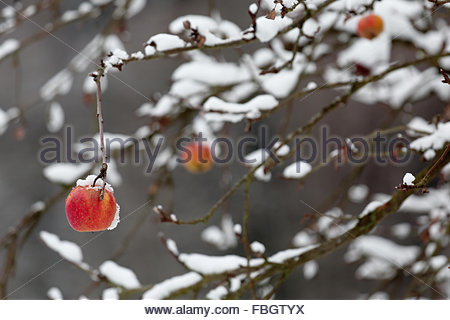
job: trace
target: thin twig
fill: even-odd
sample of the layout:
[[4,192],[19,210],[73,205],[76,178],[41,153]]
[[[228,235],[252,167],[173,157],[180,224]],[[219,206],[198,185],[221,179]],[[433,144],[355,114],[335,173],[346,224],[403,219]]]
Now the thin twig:
[[97,114],[96,114],[98,121],[99,131],[100,149],[102,156],[102,164],[99,175],[95,179],[93,183],[93,188],[96,182],[100,177],[103,181],[103,184],[100,195],[99,199],[103,201],[104,190],[106,186],[106,182],[107,168],[108,168],[107,163],[106,153],[104,141],[104,133],[103,124],[104,122],[102,113],[101,94],[101,77],[96,73],[91,74],[97,86],[97,91],[96,95],[97,99]]
[[[248,237],[248,229],[249,207],[249,189],[252,180],[250,176],[246,181],[244,191],[244,207],[243,224],[243,228],[241,240],[244,247],[245,252],[247,260],[247,267],[250,268],[251,252]],[[257,299],[254,281],[252,280],[250,269],[248,269],[247,274],[247,279],[250,284],[251,291],[253,299]]]

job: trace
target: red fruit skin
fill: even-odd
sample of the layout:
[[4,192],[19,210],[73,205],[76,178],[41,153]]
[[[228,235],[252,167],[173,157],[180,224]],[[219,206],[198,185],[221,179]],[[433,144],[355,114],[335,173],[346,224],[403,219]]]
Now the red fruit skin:
[[377,15],[373,14],[371,14],[361,18],[358,23],[357,32],[359,36],[364,38],[371,39],[375,38],[376,37],[383,31],[384,27],[383,21],[381,17]]
[[65,209],[67,218],[69,223],[73,229],[79,232],[89,232],[106,230],[111,224],[114,219],[116,211],[117,210],[115,197],[111,192],[105,189],[103,200],[99,199],[101,189],[84,186],[77,186],[71,191],[66,200]]
[[[190,172],[195,173],[203,173],[208,171],[212,168],[213,164],[213,160],[211,155],[210,148],[205,144],[201,144],[197,142],[193,142],[185,146],[186,149],[189,150],[191,155],[189,159],[189,153],[182,151],[180,154],[180,160],[184,163],[184,167]],[[184,161],[188,160],[186,163]]]

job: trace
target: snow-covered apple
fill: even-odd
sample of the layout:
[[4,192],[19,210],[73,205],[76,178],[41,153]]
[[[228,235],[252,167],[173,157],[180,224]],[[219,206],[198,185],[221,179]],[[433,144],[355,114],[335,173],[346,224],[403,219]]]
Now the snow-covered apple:
[[188,144],[184,147],[180,153],[180,159],[184,166],[189,172],[196,173],[201,173],[209,171],[213,165],[213,160],[211,156],[210,147],[206,144],[195,141]]
[[73,229],[79,232],[87,232],[109,230],[114,229],[119,221],[119,207],[115,200],[113,188],[107,183],[104,192],[103,199],[99,200],[103,183],[101,179],[97,179],[95,186],[92,186],[95,176],[91,175],[84,180],[78,180],[77,185],[70,193],[67,198],[65,208],[67,218],[69,223]]
[[375,14],[370,14],[366,16],[365,16],[360,19],[358,23],[357,30],[359,36],[364,38],[371,39],[375,38],[383,31],[384,27],[383,21],[381,17]]

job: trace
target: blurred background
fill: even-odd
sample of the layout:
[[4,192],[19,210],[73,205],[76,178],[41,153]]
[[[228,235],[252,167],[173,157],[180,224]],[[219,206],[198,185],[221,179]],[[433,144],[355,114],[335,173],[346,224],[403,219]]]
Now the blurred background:
[[[152,209],[156,204],[168,207],[181,219],[197,218],[204,215],[226,190],[222,182],[224,167],[216,166],[208,173],[195,176],[179,166],[173,173],[173,187],[160,190],[155,200],[141,209],[135,210],[148,201],[149,188],[154,182],[155,174],[145,174],[146,163],[139,165],[130,164],[120,165],[118,169],[122,177],[122,184],[114,186],[122,217],[128,216],[115,230],[103,233],[83,247],[84,260],[95,267],[116,254],[132,229],[136,234],[116,263],[134,270],[142,284],[156,283],[184,272],[162,244],[158,236],[161,232],[176,241],[181,252],[196,252],[208,254],[245,254],[241,246],[222,252],[201,240],[200,233],[207,225],[181,226],[161,224]],[[280,178],[283,166],[275,169],[271,183],[255,181],[250,189],[249,239],[264,242],[268,254],[290,247],[293,236],[305,226],[305,216],[313,212],[301,200],[316,208],[321,208],[333,192],[343,187],[343,178],[356,167],[348,165],[337,168],[331,165],[315,173],[302,184]],[[40,102],[32,106],[25,116],[23,139],[18,139],[17,127],[13,124],[0,138],[0,237],[29,212],[33,203],[50,198],[59,192],[60,188],[44,178],[38,156],[42,146],[40,138],[50,135],[45,126],[47,104]],[[92,287],[90,277],[63,261],[46,270],[60,258],[39,240],[38,231],[45,230],[81,245],[89,241],[95,234],[74,232],[67,222],[64,209],[64,196],[47,211],[18,255],[16,272],[8,284],[9,299],[47,299],[47,289],[54,286],[60,288],[65,299],[77,299],[82,294],[94,299],[100,297],[104,286]],[[122,81],[110,77],[108,89],[103,96],[105,131],[132,135],[138,127],[145,125],[147,120],[136,116],[135,111],[145,100],[137,91],[148,97],[154,97],[169,90],[171,73],[182,61],[180,57],[131,64],[115,75]],[[13,58],[4,59],[0,65],[0,107],[5,110],[18,104],[28,105],[38,97],[40,87],[71,60],[75,54],[74,50],[48,35],[20,52],[20,68],[15,67]],[[151,35],[168,31],[168,24],[180,15],[195,14],[208,15],[214,5],[223,18],[233,21],[243,29],[251,23],[247,12],[250,1],[234,0],[222,1],[188,0],[150,0],[142,11],[126,23],[126,31],[120,35],[128,52],[138,51]],[[319,272],[313,280],[306,280],[299,267],[282,286],[276,296],[277,299],[356,299],[373,290],[376,282],[355,279],[354,272],[357,266],[344,263],[343,248],[318,260]],[[330,133],[342,137],[368,134],[390,115],[388,107],[381,105],[367,105],[351,102],[321,122],[329,127]],[[74,131],[74,140],[97,133],[94,104],[84,104],[82,87],[87,72],[75,75],[73,88],[69,94],[56,98],[65,111],[66,124],[72,124]],[[419,160],[414,158],[404,169],[368,163],[357,182],[368,185],[371,193],[391,193],[403,177],[404,172],[414,172],[423,167]],[[55,35],[76,50],[81,50],[107,23],[106,14],[93,19],[69,25],[56,31]],[[289,131],[307,122],[309,118],[337,94],[332,91],[325,91],[295,103],[288,127]],[[428,120],[443,109],[443,102],[430,98],[411,107],[411,112]],[[235,223],[242,223],[243,193],[240,189],[225,207]],[[256,133],[259,125],[266,124],[275,136],[284,118],[284,112],[277,112],[271,118],[253,126],[252,133]],[[20,39],[38,31],[34,23],[24,20],[13,36]],[[406,214],[396,214],[386,219],[376,232],[387,233],[389,226],[399,221],[408,221]],[[356,204],[345,200],[345,192],[339,199],[344,205],[345,213],[358,214],[366,203]],[[232,182],[236,181],[248,170],[234,162],[229,169]],[[235,139],[244,134],[244,124],[230,125],[227,132]],[[208,225],[220,225],[222,210],[213,217]],[[53,18],[45,15],[32,20],[41,25]],[[263,45],[251,44],[240,49],[249,52]],[[231,49],[224,52],[230,60],[236,59],[236,52]],[[395,125],[411,117],[403,114],[393,121]],[[416,238],[406,238],[398,243],[413,244]],[[74,5],[71,1],[62,1],[62,7]],[[88,67],[87,73],[96,70],[93,64]],[[394,55],[408,55],[407,51],[400,51]],[[62,137],[63,130],[51,135]],[[318,126],[312,135],[318,137]],[[17,80],[22,84],[17,93]],[[248,153],[258,146],[249,146]],[[5,259],[3,251],[0,260]]]

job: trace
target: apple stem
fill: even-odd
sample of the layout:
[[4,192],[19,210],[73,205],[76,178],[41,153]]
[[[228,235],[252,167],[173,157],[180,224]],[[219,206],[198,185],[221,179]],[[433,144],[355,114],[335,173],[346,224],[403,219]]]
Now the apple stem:
[[97,104],[97,111],[96,115],[98,120],[99,130],[100,149],[102,156],[102,165],[100,169],[100,172],[93,182],[93,188],[96,182],[100,177],[103,181],[103,184],[99,199],[103,201],[104,190],[106,186],[107,163],[106,151],[104,144],[104,133],[103,124],[104,122],[102,114],[101,95],[101,77],[104,74],[97,72],[91,74],[96,84],[97,88],[96,100]]
[[103,200],[104,190],[106,186],[106,179],[107,169],[108,167],[106,163],[103,163],[101,168],[100,171],[100,172],[94,180],[92,186],[93,188],[96,184],[97,179],[101,178],[103,180],[103,184],[100,195],[100,200]]

